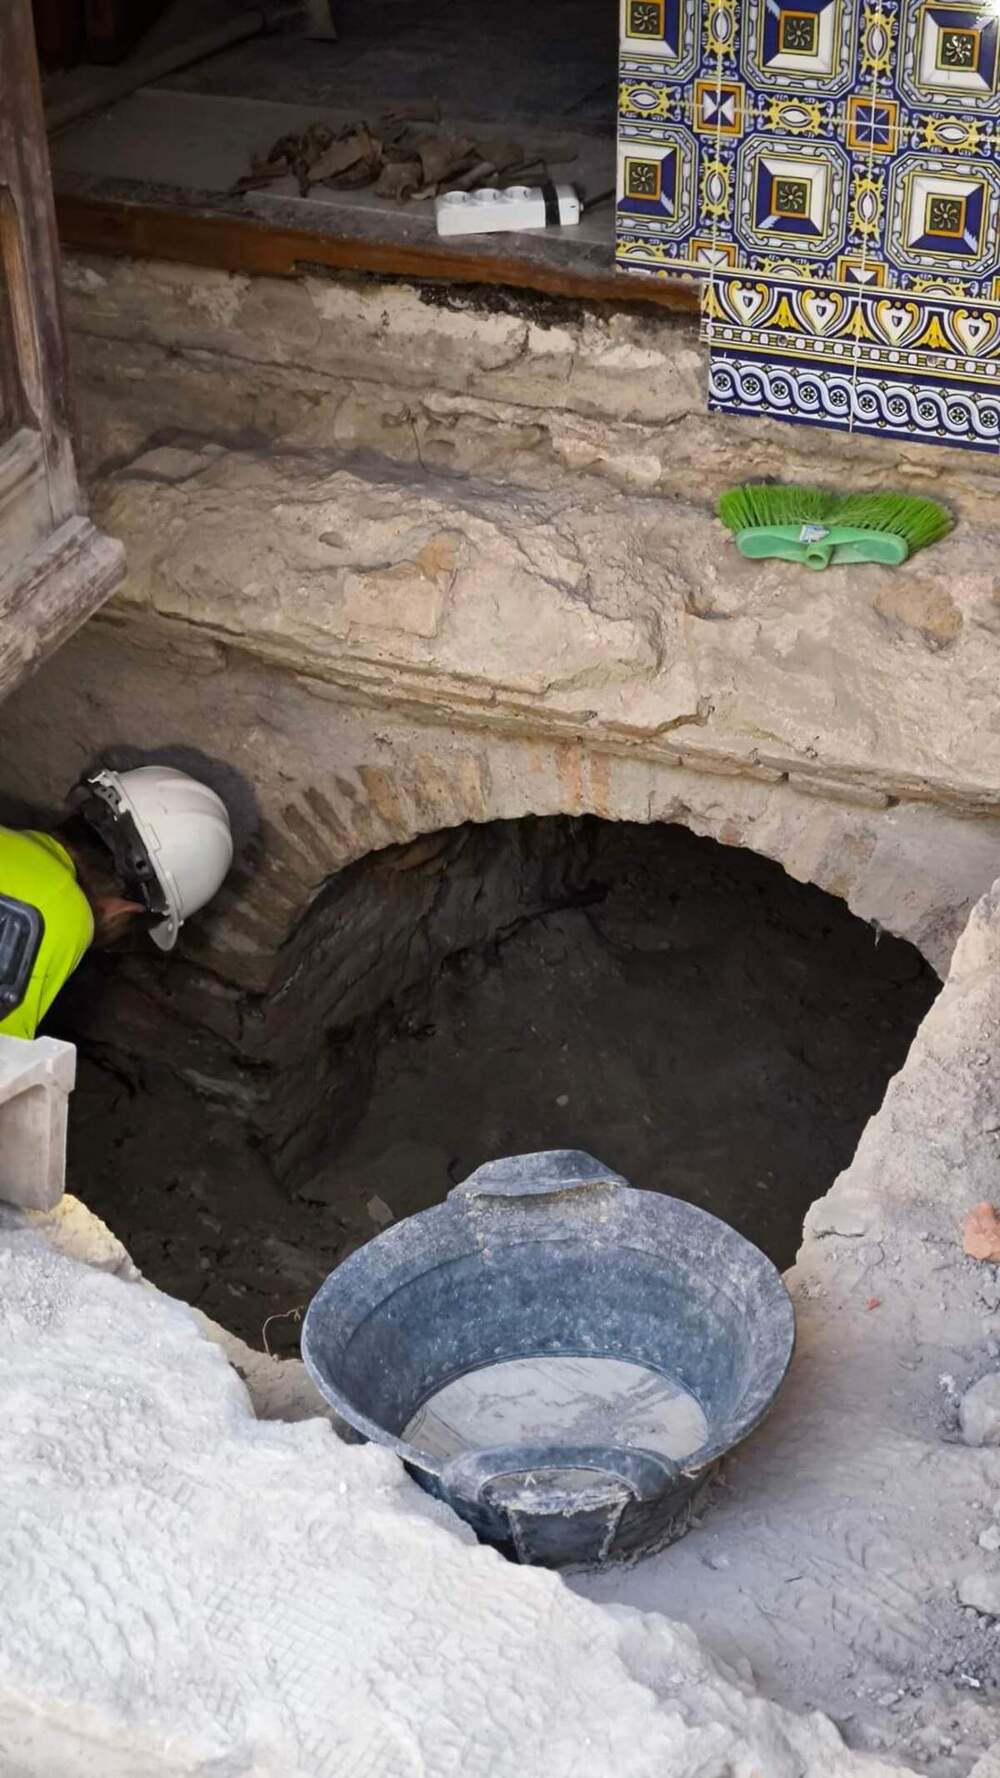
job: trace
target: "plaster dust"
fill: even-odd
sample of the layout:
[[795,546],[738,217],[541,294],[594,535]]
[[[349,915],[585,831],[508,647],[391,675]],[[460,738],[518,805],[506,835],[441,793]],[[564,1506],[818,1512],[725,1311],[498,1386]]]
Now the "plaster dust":
[[90,1266],[49,1236],[54,1222],[0,1211],[0,1324],[6,1361],[0,1379],[0,1451],[8,1488],[0,1546],[0,1767],[11,1778],[380,1778],[571,1778],[724,1778],[887,1778],[899,1768],[846,1749],[835,1727],[819,1713],[800,1718],[756,1696],[748,1676],[706,1655],[691,1630],[629,1609],[603,1609],[571,1593],[555,1575],[507,1565],[415,1487],[386,1452],[342,1445],[321,1418],[294,1424],[256,1420],[244,1386],[186,1307],[107,1267],[107,1243]]
[[709,1426],[699,1402],[675,1382],[643,1365],[610,1358],[549,1356],[495,1363],[452,1380],[426,1401],[405,1427],[402,1437],[422,1451],[441,1458],[523,1442],[644,1446],[674,1460],[686,1458],[705,1443]]

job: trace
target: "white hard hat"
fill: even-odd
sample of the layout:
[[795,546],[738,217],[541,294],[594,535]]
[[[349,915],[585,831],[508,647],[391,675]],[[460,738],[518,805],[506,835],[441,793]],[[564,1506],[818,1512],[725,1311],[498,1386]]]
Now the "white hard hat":
[[134,885],[149,908],[166,916],[150,933],[161,950],[172,950],[184,920],[208,903],[220,887],[233,860],[233,842],[227,808],[213,789],[186,773],[164,766],[144,766],[126,772],[100,771],[86,781],[84,811],[113,851],[125,885]]

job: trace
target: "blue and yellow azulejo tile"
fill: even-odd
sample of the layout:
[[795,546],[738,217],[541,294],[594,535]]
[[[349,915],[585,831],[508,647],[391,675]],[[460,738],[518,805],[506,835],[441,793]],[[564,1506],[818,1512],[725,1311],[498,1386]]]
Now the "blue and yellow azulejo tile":
[[[959,311],[992,328],[1000,285],[1000,0],[622,0],[617,255],[620,264],[649,275],[697,277],[716,295],[715,279],[730,285],[743,272],[784,293],[789,316],[808,290],[855,291],[854,325],[870,326],[869,299],[958,305],[929,317],[952,347],[930,365],[918,357],[887,368],[875,321],[870,355],[861,338],[852,343],[852,389],[861,376],[894,384],[874,429],[897,422],[907,375],[924,378],[922,401],[912,406],[911,436],[939,436],[985,448],[996,409],[992,369],[957,370],[956,316]],[[810,375],[800,388],[817,392],[816,365],[832,359],[794,342],[811,337],[799,327],[780,348],[755,337],[758,362],[772,349],[782,361],[769,380],[758,367],[744,387],[759,391],[745,411],[761,411],[759,390],[780,387],[783,415],[833,424],[804,392],[802,412],[787,410],[800,381],[792,373],[797,354],[805,353]],[[858,401],[834,406],[860,427]],[[940,408],[950,379],[956,391],[953,409]],[[726,346],[728,387],[734,388],[731,341]],[[981,420],[968,419],[970,401],[983,403]],[[714,315],[713,353],[722,350]]]
[[847,92],[854,84],[858,10],[853,0],[786,0],[744,0],[740,58],[746,77],[756,89],[767,92],[837,95]]
[[621,194],[619,248],[628,247],[634,238],[646,258],[655,263],[656,254],[677,257],[678,243],[683,243],[683,258],[687,256],[693,236],[697,196],[697,158],[693,133],[685,126],[648,122],[639,128],[624,124],[620,133],[618,153],[618,185]]
[[699,64],[700,50],[699,27],[700,9],[699,0],[621,0],[620,21],[620,69],[623,83],[637,77],[659,78],[676,82],[690,78]]
[[887,259],[904,274],[899,280],[901,288],[911,288],[914,274],[961,281],[966,291],[972,278],[977,286],[989,282],[998,261],[998,223],[1000,219],[1000,172],[986,161],[954,159],[907,152],[894,160],[887,183],[885,238]]
[[844,246],[848,224],[847,203],[850,173],[847,157],[835,143],[779,137],[756,136],[742,141],[737,152],[737,196],[734,227],[739,244],[751,255],[781,253],[827,261]]
[[1000,108],[998,49],[1000,42],[1000,14],[988,0],[973,4],[930,3],[926,0],[904,0],[896,80],[901,97],[912,109],[952,109],[994,113]]

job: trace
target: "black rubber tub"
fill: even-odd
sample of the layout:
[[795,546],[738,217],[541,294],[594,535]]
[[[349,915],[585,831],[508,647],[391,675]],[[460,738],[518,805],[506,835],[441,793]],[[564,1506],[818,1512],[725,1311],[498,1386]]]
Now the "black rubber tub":
[[[634,1558],[672,1541],[686,1530],[692,1501],[720,1460],[761,1424],[785,1376],[794,1346],[793,1306],[774,1266],[756,1247],[704,1210],[658,1193],[640,1191],[584,1153],[557,1151],[502,1160],[482,1167],[440,1205],[397,1224],[352,1255],[327,1278],[306,1313],[301,1347],[308,1371],[346,1429],[394,1450],[422,1486],[448,1503],[480,1536],[518,1560],[560,1567]],[[604,1407],[598,1435],[581,1440],[534,1427],[531,1437],[437,1453],[411,1425],[447,1384],[516,1360],[549,1361],[555,1358],[625,1361],[697,1405],[700,1442],[677,1459],[616,1425],[614,1406]]]

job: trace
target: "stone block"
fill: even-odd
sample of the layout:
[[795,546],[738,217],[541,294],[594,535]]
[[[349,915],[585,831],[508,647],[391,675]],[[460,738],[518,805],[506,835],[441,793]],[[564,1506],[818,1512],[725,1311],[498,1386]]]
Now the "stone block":
[[937,650],[945,648],[955,641],[963,628],[962,612],[948,590],[936,576],[933,580],[911,576],[895,577],[887,577],[875,596],[874,608],[886,621],[916,632],[929,648]]
[[968,1445],[976,1447],[1000,1444],[1000,1373],[984,1376],[964,1393],[960,1406],[960,1428],[963,1440]]
[[0,1198],[26,1209],[48,1211],[64,1196],[68,1099],[75,1083],[77,1053],[73,1045],[47,1037],[30,1041],[0,1036]]
[[992,1617],[1000,1617],[1000,1575],[989,1573],[973,1573],[963,1577],[958,1584],[958,1597],[961,1603],[982,1615]]

